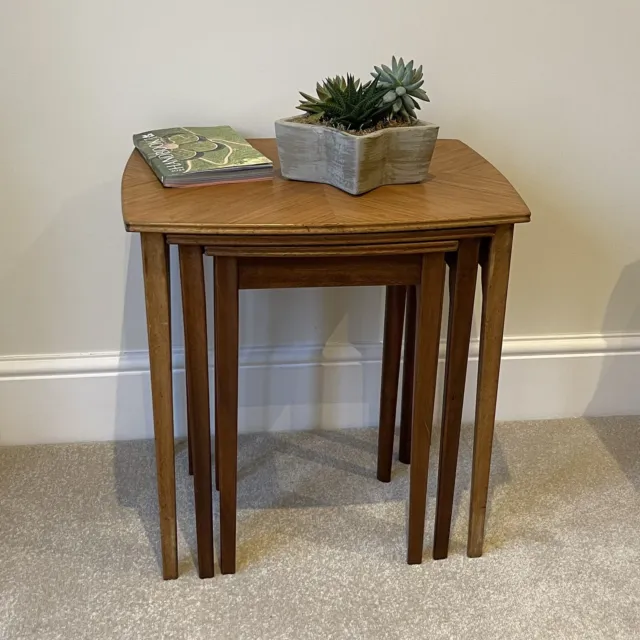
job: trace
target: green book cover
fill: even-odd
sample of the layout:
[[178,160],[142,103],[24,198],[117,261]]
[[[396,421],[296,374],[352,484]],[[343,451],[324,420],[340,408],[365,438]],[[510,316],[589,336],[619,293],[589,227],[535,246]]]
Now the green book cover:
[[133,142],[162,183],[176,185],[220,180],[224,181],[226,177],[238,179],[245,172],[262,176],[272,170],[272,162],[253,147],[232,128],[228,126],[206,127],[173,128],[144,132],[133,136]]

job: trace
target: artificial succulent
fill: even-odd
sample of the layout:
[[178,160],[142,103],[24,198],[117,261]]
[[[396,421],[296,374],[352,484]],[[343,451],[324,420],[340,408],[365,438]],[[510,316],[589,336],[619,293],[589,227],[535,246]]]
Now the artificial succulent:
[[378,85],[386,90],[382,101],[391,107],[391,119],[400,119],[410,122],[417,119],[415,109],[421,109],[417,100],[430,101],[427,95],[421,87],[424,84],[422,66],[417,69],[413,68],[414,64],[413,60],[405,65],[402,57],[398,61],[393,55],[391,68],[384,64],[380,67],[374,66],[375,72],[370,75],[378,79]]

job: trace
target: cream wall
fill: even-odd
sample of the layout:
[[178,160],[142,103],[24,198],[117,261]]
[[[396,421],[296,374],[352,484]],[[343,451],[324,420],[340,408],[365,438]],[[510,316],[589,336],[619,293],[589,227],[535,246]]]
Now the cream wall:
[[[640,83],[640,3],[630,0],[519,0],[435,0],[394,4],[377,0],[326,0],[320,8],[316,3],[252,0],[232,3],[207,0],[176,1],[0,0],[0,125],[1,129],[0,164],[0,355],[63,354],[143,349],[146,342],[137,238],[126,236],[120,218],[119,183],[134,131],[164,126],[229,123],[248,136],[272,136],[274,119],[293,113],[298,89],[309,90],[323,76],[350,71],[365,76],[370,67],[400,53],[425,65],[426,89],[433,100],[424,115],[441,125],[441,136],[461,138],[487,157],[513,182],[532,209],[534,222],[517,231],[507,325],[508,337],[640,333]],[[244,294],[242,338],[245,345],[322,344],[326,342],[373,342],[380,340],[381,291],[260,292]]]

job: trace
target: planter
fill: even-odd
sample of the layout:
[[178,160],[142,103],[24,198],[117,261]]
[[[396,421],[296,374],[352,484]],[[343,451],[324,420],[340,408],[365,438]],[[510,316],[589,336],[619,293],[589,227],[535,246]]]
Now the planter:
[[330,184],[353,195],[364,193],[383,185],[423,182],[427,177],[439,129],[437,125],[419,121],[412,126],[387,128],[369,134],[357,136],[330,127],[294,122],[290,118],[276,121],[275,128],[282,175],[289,179]]

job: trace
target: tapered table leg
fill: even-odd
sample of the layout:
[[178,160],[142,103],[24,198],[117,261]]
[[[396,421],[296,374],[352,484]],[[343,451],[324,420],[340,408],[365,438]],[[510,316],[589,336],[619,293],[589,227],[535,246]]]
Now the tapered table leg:
[[215,486],[216,490],[219,490],[219,464],[218,427],[217,409],[216,408],[214,416],[215,431],[214,436],[214,459],[215,463],[214,467],[215,471]]
[[502,345],[513,233],[513,225],[504,225],[497,228],[494,236],[490,239],[487,253],[481,257],[483,299],[481,325],[473,456],[469,528],[467,550],[468,557],[477,557],[482,555],[486,509],[495,418]]
[[409,564],[419,564],[422,560],[424,533],[429,456],[434,407],[444,284],[445,266],[444,253],[432,253],[423,256],[421,279],[418,291],[417,305],[414,383],[414,395],[412,429],[407,560]]
[[238,279],[237,260],[233,257],[215,257],[214,288],[215,377],[216,450],[220,499],[220,567],[223,574],[236,573],[236,522],[237,500],[237,426],[238,404]]
[[198,570],[201,578],[208,578],[214,575],[212,491],[208,361],[208,353],[206,319],[206,304],[202,247],[195,245],[181,245],[179,249],[185,338],[185,360],[187,385],[189,432],[193,464],[196,524],[198,552]]
[[442,423],[433,555],[434,559],[446,558],[448,553],[459,444],[465,386],[478,266],[479,248],[479,239],[468,239],[460,242],[458,252],[449,254],[450,261],[449,281],[450,299],[442,417]]
[[147,323],[155,442],[163,576],[165,580],[178,578],[176,503],[173,409],[172,367],[170,304],[169,251],[163,233],[142,233],[141,237]]
[[413,407],[413,393],[415,350],[416,300],[416,286],[408,286],[407,291],[404,348],[403,379],[401,406],[400,436],[399,451],[399,460],[406,464],[410,464],[411,438],[411,426]]
[[402,333],[406,290],[406,286],[386,286],[385,318],[383,343],[382,376],[380,403],[380,420],[378,438],[378,453],[377,478],[383,482],[390,482],[391,474],[398,388],[402,345]]
[[188,463],[188,472],[190,476],[193,476],[193,438],[192,429],[194,421],[192,415],[192,399],[189,392],[190,384],[190,368],[188,351],[185,347],[185,378],[186,398],[187,420],[187,441]]

